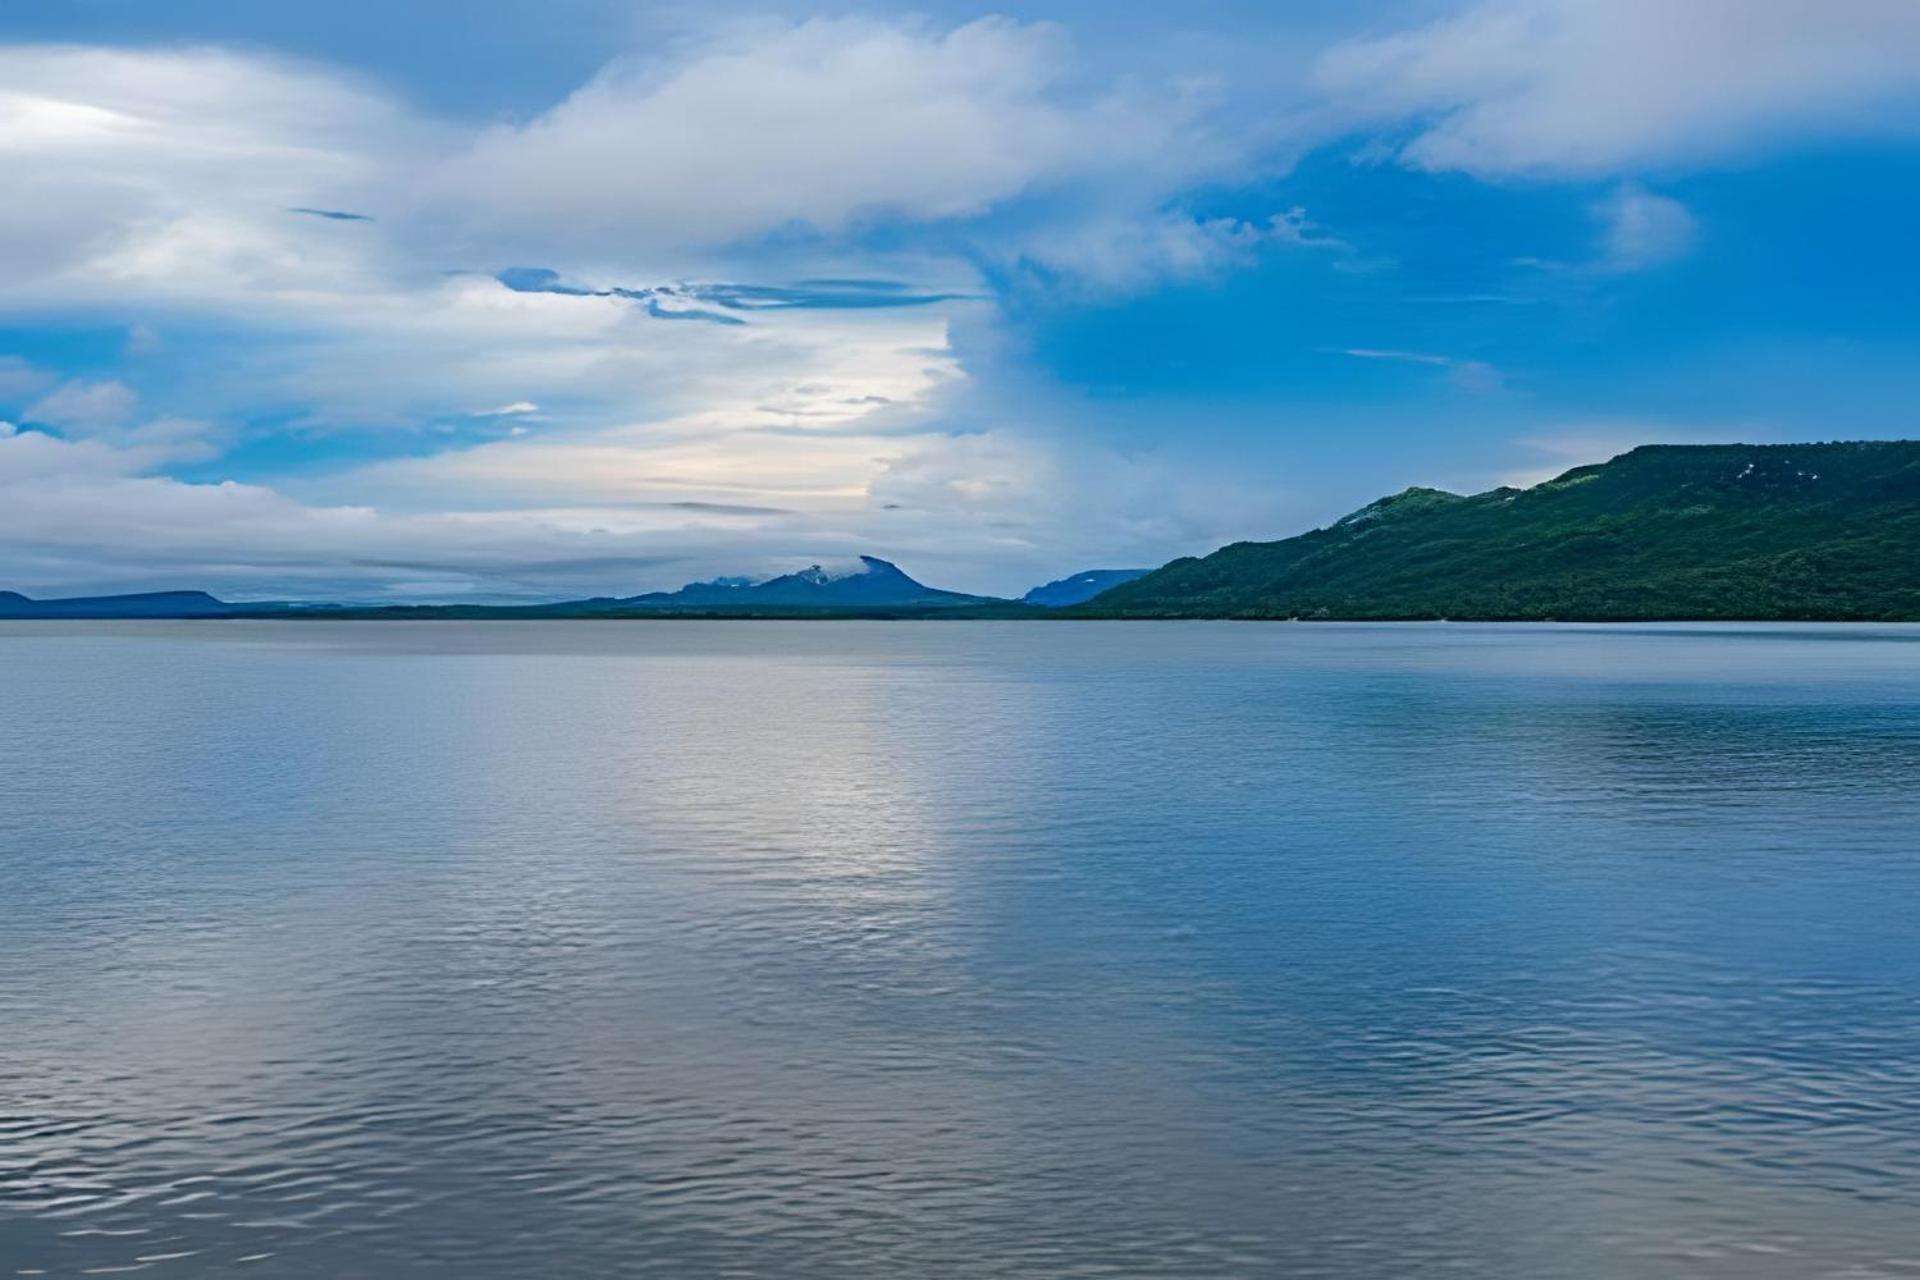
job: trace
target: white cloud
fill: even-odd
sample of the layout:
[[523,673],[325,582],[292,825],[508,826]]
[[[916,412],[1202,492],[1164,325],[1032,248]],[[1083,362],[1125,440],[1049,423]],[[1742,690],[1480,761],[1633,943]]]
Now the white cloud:
[[[891,460],[871,485],[872,528],[885,531],[886,545],[911,545],[917,557],[932,564],[951,564],[954,577],[979,589],[1016,591],[1086,566],[1155,566],[1173,554],[1203,554],[1229,542],[1286,529],[1296,499],[1269,475],[1252,475],[1242,468],[1201,463],[1179,448],[1126,453],[1089,441],[1035,438],[1010,429],[941,439]],[[982,564],[998,569],[992,576],[979,576]]]
[[143,322],[137,322],[129,327],[123,346],[123,354],[131,358],[139,358],[157,355],[165,350],[165,341],[157,329]]
[[[276,274],[301,267],[301,252],[270,244],[259,230],[292,204],[349,201],[391,179],[388,160],[417,140],[425,128],[383,96],[345,77],[255,55],[208,49],[134,50],[22,45],[0,47],[0,156],[9,173],[9,197],[0,208],[0,272],[16,295],[53,280],[83,261],[120,261],[130,286],[148,284],[162,267],[207,279],[238,272]],[[310,273],[328,269],[324,260],[306,264]]]
[[[161,412],[102,382],[23,392],[68,440],[28,430],[0,439],[0,586],[131,587],[158,580],[257,595],[580,594],[671,586],[690,578],[875,551],[942,585],[1009,592],[1090,564],[1135,565],[1289,527],[1289,503],[1268,477],[1235,474],[1174,453],[1131,453],[1051,434],[1032,404],[969,400],[949,326],[991,327],[977,298],[895,309],[756,309],[738,326],[661,323],[630,300],[504,289],[491,273],[527,265],[598,285],[739,280],[742,262],[795,279],[885,274],[942,295],[983,292],[965,255],[1035,267],[1068,290],[1109,291],[1226,271],[1281,247],[1353,252],[1296,209],[1257,218],[1196,216],[1180,197],[1194,182],[1253,172],[1249,122],[1219,120],[1206,90],[1090,81],[1058,30],[994,19],[955,29],[870,19],[749,25],[645,63],[622,62],[533,120],[471,134],[436,124],[349,76],[218,50],[0,50],[2,162],[27,198],[0,209],[0,311],[77,310],[168,335],[167,360],[193,358],[192,400]],[[449,433],[436,454],[265,484],[183,484],[164,468],[211,452],[228,423],[261,406],[303,406],[302,432],[387,427]],[[1649,263],[1683,245],[1671,201],[1624,186],[1604,210],[1612,262]],[[858,245],[877,219],[939,221],[933,253],[878,258]],[[1412,362],[1478,391],[1500,384],[1483,361],[1357,347],[1354,357]],[[715,244],[772,231],[777,239],[748,256]],[[368,212],[373,222],[299,215],[294,208]],[[175,386],[142,363],[129,381]]]
[[[1036,185],[1097,181],[1112,184],[1099,234],[1052,236],[1058,268],[1117,277],[1186,270],[1243,252],[1251,239],[1292,234],[1292,214],[1263,227],[1166,219],[1152,210],[1174,183],[1223,156],[1195,130],[1202,94],[1087,89],[1058,30],[991,19],[948,31],[913,24],[853,20],[749,25],[648,64],[620,63],[535,122],[463,138],[350,77],[310,66],[214,49],[124,51],[42,46],[0,47],[0,151],[15,196],[0,206],[0,312],[91,311],[147,334],[176,319],[240,330],[234,341],[199,346],[190,413],[218,415],[304,402],[302,429],[410,426],[487,404],[539,403],[578,421],[618,422],[784,404],[790,388],[828,380],[850,401],[902,400],[892,372],[866,385],[857,368],[876,352],[944,348],[944,323],[965,301],[882,313],[763,311],[737,334],[651,322],[626,301],[514,294],[487,278],[520,251],[591,279],[674,280],[726,269],[725,259],[689,243],[802,220],[829,227],[874,211],[932,219],[980,211]],[[790,276],[892,273],[941,293],[978,293],[978,279],[963,259],[881,257],[819,246],[788,260]],[[374,223],[298,216],[296,208],[378,210]],[[436,202],[430,216],[413,204],[422,172]],[[438,235],[447,216],[473,233],[456,244]],[[1138,228],[1110,210],[1138,209]]]
[[798,224],[831,231],[870,214],[922,220],[968,217],[1038,186],[1102,176],[1138,183],[1147,174],[1190,173],[1216,156],[1194,126],[1205,102],[1187,92],[1088,92],[1075,86],[1071,52],[1059,29],[990,17],[950,30],[866,18],[749,24],[667,61],[618,61],[556,107],[523,124],[493,128],[428,179],[429,196],[452,205],[457,222],[499,232],[550,233],[556,226],[600,244],[722,242]]
[[[423,229],[400,214],[371,223],[296,216],[289,209],[404,205],[404,176],[450,150],[455,139],[348,77],[215,50],[121,52],[39,47],[0,48],[1,160],[8,163],[14,196],[0,212],[21,234],[0,237],[0,312],[91,311],[116,324],[163,315],[237,330],[230,340],[197,347],[190,408],[194,414],[241,415],[262,406],[304,405],[303,431],[418,426],[496,404],[482,416],[523,417],[537,404],[557,405],[576,428],[699,414],[748,424],[769,417],[824,426],[892,402],[896,414],[956,368],[944,352],[949,305],[856,312],[769,311],[732,330],[658,323],[628,301],[511,292],[487,274],[508,262],[477,246],[479,273],[449,274]],[[44,396],[27,416],[78,431],[131,423],[130,393],[113,383],[71,384]],[[615,278],[672,279],[701,262],[665,245],[605,268]],[[23,399],[44,388],[45,375],[15,358],[0,364],[0,391]],[[848,274],[855,266],[817,255],[803,267],[826,274]],[[564,222],[549,229],[555,245],[573,242]],[[734,198],[723,189],[703,197],[716,206]]]
[[690,510],[577,510],[388,514],[360,504],[306,504],[262,486],[232,483],[190,484],[152,473],[155,457],[140,446],[116,447],[97,440],[71,441],[25,430],[0,436],[0,546],[6,547],[10,586],[46,589],[123,588],[164,581],[258,594],[265,587],[296,594],[379,596],[423,579],[504,593],[542,593],[565,581],[566,565],[587,561],[604,581],[700,543],[700,531],[742,526],[744,516]]
[[135,394],[121,382],[111,379],[97,380],[75,380],[63,384],[28,408],[25,415],[28,419],[84,433],[109,429],[122,425],[132,416],[136,402]]
[[1480,174],[1605,174],[1738,151],[1775,137],[1870,131],[1912,132],[1920,99],[1920,7],[1909,0],[1482,0],[1455,16],[1412,31],[1337,45],[1322,58],[1316,76],[1335,116],[1356,124],[1398,130],[1411,120],[1415,129],[1396,154],[1413,167]]
[[1648,191],[1630,182],[1617,188],[1596,210],[1604,225],[1599,264],[1602,269],[1616,271],[1635,271],[1663,264],[1686,254],[1696,235],[1696,222],[1683,203]]
[[[944,585],[1010,591],[1088,564],[1138,564],[1281,526],[1271,483],[1203,472],[1191,461],[1048,438],[1020,405],[985,414],[954,410],[966,378],[948,333],[984,307],[963,297],[911,309],[754,311],[741,326],[660,323],[630,301],[504,289],[490,273],[525,265],[604,283],[737,279],[740,262],[783,263],[786,279],[885,273],[941,293],[979,293],[971,267],[956,257],[877,258],[833,237],[883,218],[967,223],[939,240],[992,258],[988,243],[1091,291],[1227,270],[1274,245],[1342,247],[1295,210],[1262,220],[1194,217],[1177,197],[1194,180],[1248,171],[1246,143],[1223,140],[1204,92],[1089,83],[1057,30],[994,19],[958,28],[851,20],[749,25],[643,65],[624,61],[534,120],[472,134],[437,125],[350,76],[214,50],[0,49],[0,152],[12,189],[0,208],[0,312],[81,312],[169,335],[168,360],[193,349],[192,401],[145,409],[115,383],[48,384],[39,370],[0,361],[0,381],[70,439],[25,430],[0,437],[0,586],[132,586],[151,581],[309,595],[464,591],[538,595],[671,586],[686,578],[760,568],[778,549],[813,558],[879,551]],[[450,433],[434,455],[267,485],[180,483],[162,470],[218,446],[217,423],[288,404],[304,407],[303,432],[386,427]],[[1684,248],[1686,211],[1640,188],[1622,188],[1606,211],[1610,261],[1645,265]],[[1468,359],[1355,349],[1355,356],[1415,360],[1479,390],[1498,385],[1497,371]],[[806,226],[747,259],[714,244]],[[301,216],[293,208],[369,211],[375,222]],[[540,431],[501,437],[538,412]]]
[[1095,295],[1137,289],[1159,281],[1200,279],[1248,264],[1263,246],[1289,245],[1345,252],[1350,246],[1316,226],[1297,206],[1257,222],[1233,217],[1197,218],[1180,212],[1125,210],[1073,222],[1041,227],[1013,239],[1005,253],[1019,263],[1063,278],[1066,287]]
[[0,403],[12,403],[35,394],[55,379],[53,375],[36,367],[23,358],[16,355],[0,355]]
[[158,460],[146,453],[120,449],[104,442],[92,440],[68,440],[39,431],[25,430],[9,423],[0,434],[0,494],[11,500],[22,496],[21,483],[58,477],[63,483],[80,476],[126,476],[151,470]]
[[1491,392],[1501,389],[1505,380],[1500,370],[1487,362],[1430,353],[1391,349],[1365,348],[1345,348],[1339,353],[1354,358],[1426,366],[1445,370],[1451,382],[1462,390],[1477,392]]
[[74,380],[63,384],[27,409],[26,419],[58,428],[69,437],[113,446],[118,457],[137,470],[168,463],[200,461],[217,456],[214,425],[202,420],[173,416],[143,417],[137,414],[138,398],[132,390],[115,379]]
[[887,454],[916,447],[916,438],[826,432],[729,429],[715,424],[692,422],[598,431],[572,439],[516,438],[375,466],[350,477],[355,491],[381,494],[399,504],[414,505],[456,491],[468,502],[502,506],[539,506],[557,503],[638,504],[682,501],[783,506],[829,511],[863,504],[867,485],[882,468]]
[[[42,594],[189,584],[239,596],[545,598],[652,589],[725,573],[774,572],[869,551],[884,554],[931,583],[971,590],[1015,592],[1084,564],[1153,564],[1167,546],[1200,552],[1230,538],[1272,529],[1276,520],[1274,487],[1223,474],[1171,476],[1167,457],[1133,456],[1006,433],[848,437],[735,433],[716,454],[698,439],[572,446],[556,454],[511,442],[391,469],[364,487],[402,498],[409,482],[480,500],[495,492],[515,499],[509,507],[413,511],[358,502],[306,502],[260,485],[184,483],[153,472],[160,456],[140,446],[0,431],[0,531],[9,587]],[[568,484],[568,475],[595,477],[598,488]]]

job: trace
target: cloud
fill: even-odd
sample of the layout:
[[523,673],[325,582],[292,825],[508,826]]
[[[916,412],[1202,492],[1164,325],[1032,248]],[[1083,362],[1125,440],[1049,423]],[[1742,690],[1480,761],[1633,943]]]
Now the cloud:
[[519,597],[549,595],[573,582],[618,586],[634,564],[662,564],[722,547],[747,556],[755,527],[783,518],[779,513],[743,507],[665,505],[596,511],[576,508],[539,511],[387,513],[359,503],[311,504],[259,485],[186,483],[154,473],[157,457],[143,446],[67,440],[34,431],[0,432],[0,538],[10,585],[61,589],[122,588],[165,583],[278,594],[374,598],[417,588],[430,561],[434,591],[474,590]]
[[[788,283],[743,283],[713,268],[728,259],[701,247],[743,228],[854,228],[869,216],[946,219],[990,209],[1043,186],[1057,197],[1030,227],[1034,257],[1055,271],[1134,280],[1236,261],[1253,244],[1297,235],[1293,213],[1265,224],[1198,222],[1158,210],[1183,180],[1223,168],[1231,152],[1204,128],[1205,95],[1187,87],[1104,86],[1087,78],[1058,29],[993,20],[949,30],[900,20],[741,25],[648,62],[621,61],[555,108],[522,125],[472,133],[427,120],[357,78],[307,64],[222,50],[0,46],[0,157],[20,198],[0,204],[0,314],[90,314],[150,335],[158,326],[216,336],[198,347],[188,415],[235,418],[269,409],[300,432],[416,428],[494,400],[566,403],[573,418],[615,422],[776,406],[791,415],[817,364],[858,412],[912,413],[916,393],[889,373],[870,385],[849,377],[847,353],[945,349],[947,321],[982,293],[965,235],[914,252],[808,239],[756,250],[755,265],[789,264]],[[462,184],[482,162],[580,167],[515,183]],[[317,215],[378,206],[383,217],[336,236]],[[553,267],[511,269],[530,245]],[[693,282],[572,286],[570,279]],[[841,314],[876,313],[872,323],[843,324]]]
[[[512,442],[371,469],[353,488],[392,503],[307,501],[262,485],[186,483],[155,472],[155,456],[141,448],[0,430],[0,538],[8,587],[46,594],[178,585],[249,597],[367,599],[454,596],[511,599],[635,592],[731,573],[763,574],[877,551],[937,583],[973,590],[1016,592],[1082,561],[1154,561],[1166,546],[1195,551],[1274,526],[1274,486],[1228,475],[1172,477],[1166,459],[999,432],[902,436],[737,433],[716,454],[694,434],[551,446]],[[405,509],[408,486],[461,494],[465,508]]]
[[[20,392],[64,438],[28,428],[0,441],[0,585],[102,587],[158,580],[286,596],[460,591],[523,597],[645,589],[703,576],[877,550],[959,588],[1015,590],[1088,563],[1141,563],[1276,528],[1276,486],[1180,457],[1055,437],[1034,405],[969,403],[954,325],[980,350],[996,342],[981,276],[1004,268],[1071,296],[1210,276],[1276,251],[1355,252],[1297,209],[1232,219],[1196,213],[1196,185],[1260,172],[1248,122],[1221,120],[1206,90],[1092,77],[1057,29],[996,19],[961,27],[854,19],[751,25],[612,67],[545,113],[483,131],[436,123],[351,75],[219,50],[0,49],[0,159],[23,198],[0,206],[0,307],[11,319],[74,315],[169,335],[168,361],[194,359],[190,380],[144,362],[128,377],[165,405],[86,381]],[[246,434],[298,432],[318,458],[335,432],[415,431],[438,451],[379,464],[301,469],[270,484],[188,484],[164,472]],[[1359,358],[1408,359],[1483,390],[1499,377],[1484,363],[1382,350]]]
[[[202,268],[231,276],[298,267],[297,254],[270,248],[299,241],[262,228],[286,207],[341,208],[349,202],[337,199],[391,184],[407,167],[393,162],[432,132],[385,96],[347,77],[267,57],[209,49],[121,50],[67,46],[16,45],[0,47],[0,158],[10,175],[11,196],[0,208],[0,275],[15,294],[54,282],[84,264],[118,263],[123,278],[109,281],[96,269],[89,283],[131,290],[149,286],[166,247],[200,256]],[[309,269],[324,274],[339,257],[321,252]]]
[[1176,211],[1143,212],[1122,208],[1114,213],[1039,227],[1012,238],[1005,254],[1011,270],[1039,275],[1074,292],[1100,294],[1136,290],[1164,280],[1193,280],[1249,264],[1261,248],[1276,245],[1308,247],[1349,253],[1349,245],[1317,226],[1298,207],[1255,221],[1231,217],[1199,218]]
[[1445,369],[1452,383],[1460,389],[1475,392],[1490,392],[1500,390],[1504,385],[1504,375],[1492,365],[1482,361],[1429,353],[1390,349],[1362,348],[1344,348],[1338,354],[1360,359],[1404,363]]
[[1648,191],[1629,182],[1619,187],[1595,209],[1604,226],[1599,265],[1604,270],[1627,272],[1640,270],[1667,263],[1687,253],[1696,235],[1696,222],[1683,203]]
[[1396,156],[1411,167],[1482,175],[1597,175],[1737,153],[1777,139],[1845,132],[1912,133],[1920,94],[1920,5],[1894,0],[1483,0],[1457,15],[1411,31],[1343,43],[1324,54],[1315,73],[1330,116],[1354,127],[1386,131]]
[[754,505],[832,511],[863,504],[867,485],[884,467],[887,454],[909,452],[920,443],[916,436],[887,437],[866,433],[776,429],[769,426],[730,429],[716,422],[650,424],[573,436],[541,436],[496,441],[424,457],[377,464],[351,476],[353,492],[381,495],[398,505],[412,505],[453,491],[470,503],[501,508],[687,502]]
[[83,475],[122,475],[147,470],[151,464],[146,460],[95,441],[71,441],[9,423],[0,432],[0,496],[12,493],[12,486],[48,477],[71,477]]
[[[959,376],[947,346],[946,323],[979,293],[975,269],[951,252],[913,255],[817,245],[755,260],[795,264],[790,283],[744,283],[698,271],[716,260],[660,237],[627,237],[582,261],[584,241],[564,209],[529,235],[567,253],[553,268],[502,270],[490,240],[466,240],[458,252],[482,255],[479,271],[447,271],[437,224],[406,200],[413,176],[466,146],[456,131],[422,121],[375,89],[321,68],[214,50],[118,51],[21,46],[0,49],[9,95],[32,127],[0,132],[0,155],[29,199],[6,202],[0,217],[31,221],[0,241],[0,312],[26,317],[58,311],[218,334],[197,347],[191,416],[245,416],[268,406],[299,432],[417,428],[491,402],[561,403],[575,422],[803,414],[906,416],[923,409],[924,369]],[[741,60],[798,77],[777,93],[828,93],[820,79],[847,73],[845,108],[885,115],[886,94],[924,95],[927,111],[990,127],[974,149],[922,138],[913,155],[858,156],[889,172],[904,164],[928,184],[940,165],[975,166],[978,148],[1023,147],[1030,114],[1041,134],[1115,124],[1116,95],[1073,89],[1058,32],[995,22],[955,31],[869,22],[844,25],[765,26],[679,52],[643,74],[628,64],[581,93],[636,97],[649,121]],[[376,202],[394,213],[339,237],[286,209],[346,210]],[[729,217],[739,189],[697,186],[681,193],[696,224]],[[573,279],[689,280],[693,283],[571,286]],[[874,269],[899,264],[930,284],[922,287]],[[904,69],[875,65],[896,50],[909,57]],[[837,405],[799,390],[830,385]],[[1169,99],[1167,114],[1184,119],[1190,109]]]
[[122,348],[123,355],[135,359],[157,355],[165,350],[165,342],[156,328],[143,322],[137,322],[129,326]]
[[[873,551],[927,565],[960,587],[1020,589],[1077,561],[1154,559],[1151,539],[1213,528],[1227,502],[1170,501],[1147,462],[1055,441],[957,407],[967,381],[949,327],[987,328],[976,247],[1001,233],[988,223],[1031,194],[1045,197],[1015,217],[1021,242],[1063,276],[1131,280],[1228,267],[1261,246],[1317,236],[1296,211],[1257,221],[1194,219],[1171,199],[1196,175],[1229,171],[1235,151],[1210,133],[1207,94],[1189,87],[1104,83],[1086,73],[1058,29],[993,19],[956,28],[871,19],[750,25],[614,66],[549,111],[521,124],[476,131],[432,121],[358,78],[309,64],[216,49],[0,47],[0,154],[15,198],[0,203],[0,312],[12,326],[58,317],[127,332],[150,403],[110,376],[62,380],[17,358],[0,365],[7,416],[34,424],[0,439],[0,585],[104,590],[164,582],[293,597],[456,591],[521,597],[619,591]],[[233,440],[276,436],[304,460],[326,459],[339,432],[413,432],[438,450],[380,464],[298,468],[273,483],[191,483],[166,473]]]
[[525,123],[494,127],[428,177],[426,192],[460,224],[485,231],[548,234],[562,227],[575,243],[624,244],[639,239],[715,245],[797,226],[830,233],[876,216],[925,221],[970,217],[1038,187],[1105,175],[1193,169],[1209,152],[1195,127],[1204,104],[1181,92],[1087,91],[1076,85],[1071,49],[1059,28],[989,17],[949,30],[901,21],[846,18],[745,24],[666,60],[619,60],[561,103]]
[[[240,420],[267,411],[309,438],[356,430],[419,431],[470,415],[473,404],[556,403],[579,428],[698,415],[749,423],[823,411],[822,426],[876,412],[901,415],[958,367],[945,351],[948,311],[966,303],[955,289],[919,290],[846,272],[841,254],[809,253],[797,285],[663,284],[583,299],[502,287],[485,272],[445,271],[441,242],[404,212],[409,177],[460,146],[460,139],[345,75],[216,49],[120,51],[20,46],[0,49],[0,153],[18,199],[0,203],[0,312],[21,324],[55,314],[132,327],[131,345],[151,356],[157,325],[198,332],[191,383],[171,391],[176,419]],[[47,375],[15,357],[0,364],[5,409],[69,429],[138,427],[123,387],[73,384],[46,395]],[[402,211],[343,237],[285,210],[356,208],[366,195]],[[662,250],[654,261],[600,263],[599,270],[672,279],[696,262]],[[658,317],[752,319],[754,325],[654,325]]]
[[197,419],[174,416],[141,417],[137,415],[138,399],[134,392],[118,380],[74,380],[63,384],[28,408],[26,419],[55,427],[71,438],[101,442],[115,447],[129,464],[142,468],[168,463],[201,461],[218,455],[213,424]]
[[0,355],[0,403],[13,403],[35,394],[54,380],[54,375],[45,370],[38,368],[20,356],[14,355]]
[[121,382],[111,379],[93,381],[75,380],[63,384],[28,408],[24,416],[30,420],[84,433],[98,432],[123,425],[132,415],[137,401],[135,394]]
[[[869,487],[869,508],[877,513],[864,525],[926,564],[953,566],[950,572],[975,589],[1013,591],[1091,564],[1155,564],[1177,554],[1203,554],[1227,543],[1284,529],[1293,497],[1269,476],[1199,462],[1180,449],[1116,450],[1096,442],[1040,438],[1009,428],[936,439],[890,458]],[[981,564],[1006,566],[984,581],[979,578]]]

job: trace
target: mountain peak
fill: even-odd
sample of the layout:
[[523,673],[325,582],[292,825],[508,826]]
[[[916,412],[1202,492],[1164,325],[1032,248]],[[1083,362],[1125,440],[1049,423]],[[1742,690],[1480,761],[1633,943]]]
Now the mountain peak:
[[751,583],[735,578],[692,584],[673,592],[658,592],[605,603],[616,608],[843,608],[953,605],[979,603],[983,598],[927,587],[887,560],[864,554],[831,569],[819,562],[792,573]]
[[[816,563],[786,577],[821,585],[874,575],[886,575],[911,581],[896,565],[879,558],[862,554],[851,564],[832,568]],[[766,581],[780,581],[777,577]]]

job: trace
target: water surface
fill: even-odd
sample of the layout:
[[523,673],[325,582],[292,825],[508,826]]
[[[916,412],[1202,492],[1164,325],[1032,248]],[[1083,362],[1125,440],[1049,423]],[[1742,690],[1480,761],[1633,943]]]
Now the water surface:
[[1920,628],[976,623],[210,623],[0,624],[0,1274],[332,1277],[901,1276],[1782,1277],[1920,1276]]

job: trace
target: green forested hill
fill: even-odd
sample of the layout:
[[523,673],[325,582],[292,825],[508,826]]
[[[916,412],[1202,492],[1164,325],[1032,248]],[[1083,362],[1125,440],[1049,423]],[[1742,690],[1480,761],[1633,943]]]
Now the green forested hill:
[[1920,441],[1758,446],[1646,446],[1526,490],[1498,489],[1468,497],[1420,488],[1385,498],[1325,528],[1276,542],[1235,544],[1202,558],[1185,558],[1104,593],[1074,612],[1101,616],[1554,619],[1920,619]]

